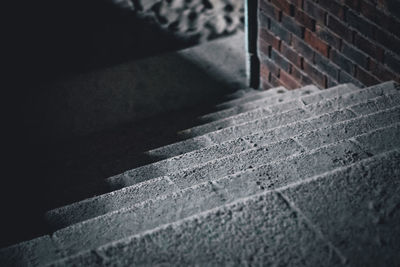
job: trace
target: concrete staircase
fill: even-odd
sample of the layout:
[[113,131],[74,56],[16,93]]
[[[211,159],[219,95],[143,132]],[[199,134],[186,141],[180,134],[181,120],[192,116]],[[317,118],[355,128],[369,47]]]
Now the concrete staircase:
[[291,92],[281,87],[266,91],[242,90],[228,96],[226,102],[217,106],[217,111],[198,118],[203,124],[180,132],[181,141],[146,152],[156,160],[152,163],[106,179],[109,192],[46,212],[46,218],[53,233],[0,250],[0,262],[2,266],[81,266],[115,265],[120,266],[143,265],[243,265],[292,266],[400,266],[400,119],[400,87],[392,81],[361,89],[351,84],[344,84],[323,91],[311,85]]

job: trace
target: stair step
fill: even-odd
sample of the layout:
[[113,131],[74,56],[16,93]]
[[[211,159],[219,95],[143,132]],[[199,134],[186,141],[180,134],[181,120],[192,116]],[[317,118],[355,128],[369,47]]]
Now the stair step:
[[[301,88],[289,92],[280,97],[274,98],[265,98],[258,100],[234,106],[234,107],[204,115],[199,118],[199,120],[205,122],[209,122],[221,120],[230,117],[249,111],[260,108],[266,109],[271,106],[278,106],[272,109],[277,111],[285,109],[286,110],[296,108],[299,101],[294,101],[301,97],[305,97]],[[340,94],[348,93],[360,89],[351,84],[344,84],[324,90],[320,90],[314,86],[309,86],[305,87],[305,91],[309,90],[306,88],[313,88],[311,95],[315,96],[306,98],[307,99],[318,101],[325,97],[326,98],[331,98]],[[319,94],[323,97],[315,99],[317,94]]]
[[[224,118],[201,125],[196,126],[179,132],[179,136],[183,138],[188,138],[224,128],[242,123],[265,116],[296,108],[302,107],[304,105],[299,101],[290,101],[303,95],[304,92],[299,89],[285,95],[285,97],[273,98],[268,98],[258,101],[251,102],[241,106],[237,106],[234,108],[223,111],[223,112],[227,111]],[[316,86],[309,86],[302,88],[316,88],[315,90],[320,91]],[[281,103],[278,107],[275,105]],[[268,107],[273,106],[272,109]]]
[[[328,89],[324,91],[320,91],[317,87],[313,86],[319,91],[317,93],[301,97],[301,93],[295,94],[299,90],[295,90],[292,95],[287,94],[288,97],[283,103],[276,107],[278,103],[274,103],[274,99],[269,99],[261,101],[252,102],[249,110],[243,108],[240,113],[229,116],[222,119],[211,122],[184,130],[178,133],[181,137],[188,138],[205,134],[207,133],[243,123],[263,117],[294,109],[303,107],[305,103],[307,105],[321,101],[331,99],[347,93],[351,93],[360,89],[352,85],[345,84]],[[235,112],[239,111],[239,107],[235,108]],[[269,100],[273,101],[272,103],[264,102]]]
[[292,99],[296,97],[308,95],[320,91],[320,89],[313,85],[309,85],[295,90],[289,91],[283,91],[284,87],[278,87],[278,92],[283,92],[278,94],[272,94],[268,91],[262,91],[263,93],[251,96],[245,97],[221,103],[215,107],[220,110],[232,108],[232,107],[245,106],[248,104],[256,102],[265,101],[264,103],[269,105],[278,103]]
[[[100,263],[104,265],[169,265],[259,265],[274,266],[278,263],[283,266],[338,266],[346,263],[352,266],[399,266],[400,260],[386,257],[386,253],[382,253],[382,241],[386,248],[393,249],[394,256],[400,248],[398,240],[399,226],[399,213],[384,217],[385,223],[377,223],[382,216],[393,214],[393,210],[400,201],[398,178],[400,174],[400,151],[396,150],[366,159],[358,162],[277,190],[269,190],[233,202],[139,234],[129,236],[125,238],[56,262],[54,266],[94,266]],[[380,237],[373,243],[370,235]]]
[[231,94],[226,95],[225,97],[226,101],[229,101],[240,98],[244,98],[250,96],[259,94],[264,95],[268,95],[268,94],[272,96],[277,95],[284,94],[289,91],[285,87],[279,86],[280,87],[276,87],[265,90],[258,90],[250,88],[247,88],[239,90]]
[[[217,144],[256,132],[262,130],[269,129],[301,120],[317,115],[326,113],[365,101],[378,96],[383,95],[398,93],[399,89],[395,87],[395,83],[388,82],[383,84],[355,91],[336,97],[321,100],[319,95],[312,95],[304,97],[300,100],[297,100],[302,107],[285,111],[281,113],[272,114],[253,120],[253,117],[248,118],[248,122],[237,125],[231,126],[186,140],[168,145],[146,152],[147,155],[159,159],[164,159],[176,156],[199,149]],[[282,104],[279,104],[274,107],[279,110]],[[234,124],[233,118],[231,118],[231,123]],[[248,116],[246,114],[239,116]],[[330,91],[326,89],[324,92]]]
[[[235,200],[239,197],[243,197],[246,193],[251,195],[267,188],[260,185],[264,182],[271,182],[275,183],[284,181],[286,184],[326,173],[335,169],[344,167],[385,151],[383,148],[395,149],[400,147],[400,140],[396,138],[400,133],[400,126],[397,125],[380,129],[370,133],[354,137],[354,141],[346,141],[333,144],[293,156],[284,160],[272,162],[257,168],[250,168],[232,176],[240,178],[248,183],[253,180],[253,185],[246,188],[240,182],[229,183],[233,188],[226,187],[217,183],[203,180],[203,188],[196,186],[197,191],[190,188],[174,194],[167,198],[151,200],[131,207],[127,209],[123,209],[65,228],[54,233],[51,237],[56,246],[62,253],[61,257],[66,257],[102,246],[115,241],[156,228],[161,225],[171,223],[199,213],[228,203]],[[385,143],[379,149],[367,141],[376,136],[382,136],[381,141]],[[219,177],[209,177],[215,180]]]
[[[207,177],[211,175],[222,175],[240,170],[243,164],[257,166],[257,160],[264,162],[268,159],[278,159],[298,152],[303,147],[313,149],[325,144],[336,142],[364,132],[400,121],[400,107],[398,107],[332,124],[328,117],[338,116],[332,113],[304,122],[286,126],[278,130],[259,133],[236,140],[241,142],[230,142],[229,144],[241,149],[234,154],[226,146],[221,154],[217,155],[211,153],[206,162],[198,161],[196,155],[179,164],[179,159],[171,159],[135,169],[121,175],[113,177],[110,181],[115,191],[78,202],[48,212],[46,216],[50,225],[57,229],[107,213],[169,192],[177,191],[180,187],[173,181],[174,177],[183,177],[189,172],[191,177]],[[203,170],[207,168],[214,170],[220,168],[219,172],[211,173],[210,171],[196,172],[193,168],[199,168]],[[246,161],[249,156],[256,158],[256,162]],[[300,147],[290,138],[294,138],[302,146]],[[203,153],[210,153],[206,148]],[[154,179],[149,182],[142,182],[150,179]],[[269,152],[264,152],[264,146]],[[158,168],[157,172],[151,171]],[[257,152],[263,154],[257,156]],[[214,146],[216,150],[219,146]]]
[[[159,177],[150,183],[139,183],[141,175],[134,175],[135,169],[129,174],[114,180],[117,188],[124,188],[131,184],[139,184],[135,186],[89,199],[56,209],[47,213],[47,219],[52,226],[57,229],[125,207],[138,202],[144,201],[152,197],[174,191],[193,180],[199,180],[211,176],[222,176],[240,171],[250,166],[255,167],[268,161],[283,158],[299,152],[303,148],[314,149],[322,145],[339,141],[361,133],[399,121],[400,107],[384,111],[338,123],[324,128],[311,131],[316,125],[305,128],[301,135],[296,137],[296,133],[292,131],[294,139],[288,138],[275,143],[268,138],[269,135],[258,134],[244,138],[251,144],[258,147],[233,155],[227,153],[224,157],[201,164],[193,163],[187,167],[178,168],[164,172],[165,177]],[[181,177],[185,177],[185,181],[177,182]]]

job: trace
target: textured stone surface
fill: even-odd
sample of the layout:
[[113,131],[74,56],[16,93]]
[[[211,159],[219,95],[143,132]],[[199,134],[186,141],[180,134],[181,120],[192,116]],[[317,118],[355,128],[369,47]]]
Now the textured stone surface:
[[[292,92],[272,97],[261,97],[261,100],[252,101],[249,103],[244,102],[232,103],[228,103],[223,106],[225,108],[229,108],[232,104],[233,109],[228,111],[234,111],[238,113],[244,113],[244,114],[236,116],[230,119],[220,120],[191,128],[180,132],[182,136],[187,137],[200,135],[217,130],[231,126],[240,124],[260,118],[277,112],[272,112],[268,107],[275,105],[281,102],[285,102],[303,95],[311,94],[311,93],[320,91],[317,87],[313,86],[308,86],[295,90]],[[291,105],[290,108],[293,109],[296,107],[297,101],[296,104]],[[246,112],[246,111],[254,110],[254,112]],[[229,113],[224,114],[229,117]]]
[[[257,262],[257,255],[261,254],[263,264],[274,263],[290,264],[290,262],[282,262],[282,258],[294,259],[293,251],[300,247],[307,249],[309,245],[315,245],[316,240],[311,241],[300,237],[308,230],[292,228],[284,216],[280,216],[282,207],[292,211],[292,218],[303,222],[312,233],[329,248],[330,256],[321,262],[308,262],[305,266],[340,264],[348,260],[357,266],[364,265],[375,266],[367,263],[369,259],[376,264],[384,262],[390,264],[384,266],[395,266],[399,259],[394,257],[398,243],[398,235],[391,234],[400,232],[396,222],[399,187],[395,178],[399,175],[400,153],[396,151],[374,157],[324,175],[315,177],[304,183],[286,188],[276,195],[272,192],[254,196],[160,228],[149,232],[98,248],[94,254],[89,252],[59,262],[58,264],[78,264],[111,263],[138,264],[143,263],[154,264],[160,261],[167,264],[168,260],[189,264],[200,263],[204,256],[208,264],[215,259],[221,259],[222,264],[237,256],[247,255],[248,250],[243,250],[243,246],[252,248],[253,264]],[[278,245],[296,232],[297,237],[283,247]],[[376,249],[370,254],[357,249],[360,244],[371,249]],[[279,232],[272,231],[273,236],[265,237],[266,231],[265,224]],[[390,241],[389,253],[385,255],[382,241]],[[369,229],[377,236],[376,243],[370,240]],[[316,249],[312,255],[317,258],[325,254]],[[232,221],[241,221],[237,234]],[[236,254],[231,254],[236,243],[239,250]],[[250,208],[260,202],[264,202],[256,209]],[[371,194],[364,194],[363,189],[372,190]],[[290,247],[290,250],[282,254],[278,252]],[[378,210],[381,206],[387,208],[387,212]],[[385,224],[377,224],[383,216]],[[388,198],[379,199],[383,192]],[[256,220],[254,216],[260,216],[260,221]],[[321,208],[321,200],[326,208]],[[287,229],[283,233],[278,229]],[[218,244],[213,250],[212,244]],[[356,214],[356,221],[351,215]],[[277,249],[276,253],[268,254]],[[255,226],[248,232],[250,226]],[[354,211],[348,212],[349,207]],[[265,245],[262,240],[269,243]],[[161,250],[163,256],[158,254]],[[255,211],[253,216],[250,211]],[[250,236],[252,241],[248,242]]]
[[245,98],[250,97],[250,96],[259,94],[267,96],[268,94],[271,96],[284,94],[289,91],[286,88],[282,87],[273,87],[275,88],[271,88],[264,91],[257,90],[250,88],[241,89],[236,91],[236,92],[229,94],[224,97],[227,101],[229,101],[240,98]]
[[[372,98],[390,94],[397,94],[398,90],[393,82],[388,82],[380,85],[354,91],[335,98],[325,99],[316,103],[306,105],[305,108],[307,112],[300,108],[290,110],[291,105],[287,106],[285,103],[270,107],[271,110],[277,107],[277,111],[282,112],[282,110],[277,106],[284,105],[290,109],[283,113],[279,113],[273,122],[269,122],[273,115],[257,120],[226,128],[197,137],[192,139],[196,141],[199,137],[203,138],[207,137],[215,143],[221,143],[221,142],[250,134],[260,130],[266,125],[270,125],[276,123],[280,120],[281,126],[285,123],[289,123],[301,119],[305,119],[311,116],[330,112],[367,101]],[[182,142],[178,142],[164,147],[159,148],[153,151],[147,152],[150,156],[154,154],[156,156],[161,155],[165,158],[175,156],[182,153],[193,151],[190,147],[186,145],[191,143],[191,138]],[[337,94],[328,91],[333,89],[322,90],[320,94],[327,94],[335,96]],[[341,86],[337,86],[335,90],[346,90]],[[315,97],[313,96],[306,96],[310,102],[310,97]],[[319,97],[316,97],[315,101],[319,101]],[[244,113],[237,116],[246,116]],[[232,118],[227,118],[227,120],[232,120]]]
[[[323,100],[314,95],[306,96],[301,108],[284,111],[245,124],[227,128],[194,138],[195,142],[188,144],[194,151],[133,170],[111,178],[110,189],[134,185],[49,212],[47,218],[54,228],[62,228],[52,234],[0,250],[0,261],[6,265],[96,265],[175,264],[264,264],[303,266],[337,266],[349,263],[353,266],[398,265],[400,259],[397,255],[400,229],[398,225],[400,161],[400,113],[399,92],[395,84],[388,83],[380,86],[359,90],[338,96],[334,91],[325,91]],[[169,153],[174,153],[172,145]]]
[[399,207],[400,201],[400,186],[399,182],[400,174],[400,155],[397,151],[384,159],[370,161],[366,164],[342,171],[326,179],[320,179],[282,191],[290,201],[294,203],[313,224],[319,228],[324,236],[346,256],[350,266],[398,266],[400,262],[400,211]]
[[[245,171],[236,175],[254,183],[250,188],[243,187],[239,190],[235,189],[229,196],[230,189],[238,184],[233,182],[231,187],[225,188],[221,185],[204,183],[226,175],[216,173],[216,170],[208,170],[215,173],[204,173],[196,178],[187,176],[177,177],[175,183],[180,187],[189,189],[139,204],[128,209],[124,209],[89,220],[58,231],[53,234],[54,239],[67,255],[71,255],[79,251],[97,247],[111,241],[116,240],[148,230],[163,224],[170,223],[223,204],[227,201],[237,199],[246,195],[254,194],[254,184],[263,190],[268,187],[265,183],[279,183],[280,186],[288,184],[352,164],[370,156],[363,151],[369,147],[367,143],[362,147],[349,141],[344,141],[319,149],[314,152],[296,155],[288,159],[254,168],[247,165],[246,169],[239,169],[235,172]],[[382,132],[391,132],[399,135],[399,130],[394,127],[385,128]],[[400,145],[391,143],[393,149]],[[246,159],[251,162],[251,156]],[[391,142],[386,138],[384,142]],[[203,183],[195,187],[190,186]],[[369,136],[369,133],[362,136]],[[235,165],[231,160],[230,164]]]
[[277,87],[277,92],[284,92],[280,94],[272,95],[269,90],[259,92],[259,94],[251,95],[237,99],[225,102],[218,105],[217,106],[218,109],[227,109],[242,105],[251,102],[257,102],[260,100],[264,100],[264,105],[271,105],[301,96],[311,94],[319,91],[319,88],[313,85],[308,85],[290,92],[282,90],[285,87]]
[[[234,107],[223,110],[205,115],[200,118],[207,120],[217,121],[226,118],[237,115],[246,111],[250,111],[265,106],[265,101],[271,101],[262,99],[246,103],[244,103],[237,107]],[[308,104],[320,101],[324,99],[334,98],[334,97],[344,93],[349,93],[358,89],[358,88],[350,84],[344,84],[333,88],[329,88],[328,90],[319,91],[315,88],[310,96],[301,98],[302,100],[307,99],[307,102],[301,100],[301,104],[302,103]],[[279,111],[288,110],[297,106],[299,101],[297,100],[289,101],[292,99],[291,95],[295,95],[298,97],[297,89],[293,91],[290,91],[283,97],[274,98],[272,102],[273,104],[275,101],[275,105],[271,105],[271,103],[269,103],[270,108],[275,112]],[[306,88],[305,88],[304,92],[310,91]],[[300,95],[302,95],[303,91],[300,91]],[[283,101],[279,101],[280,98]],[[281,108],[286,107],[287,109]],[[280,104],[278,103],[283,102]]]
[[329,245],[317,235],[309,225],[303,220],[280,198],[274,194],[268,194],[235,203],[160,229],[99,248],[95,253],[88,253],[59,262],[56,266],[71,265],[105,265],[109,264],[128,265],[209,265],[213,266],[228,265],[244,265],[309,266],[340,266],[340,258],[334,253],[329,258],[330,252]]

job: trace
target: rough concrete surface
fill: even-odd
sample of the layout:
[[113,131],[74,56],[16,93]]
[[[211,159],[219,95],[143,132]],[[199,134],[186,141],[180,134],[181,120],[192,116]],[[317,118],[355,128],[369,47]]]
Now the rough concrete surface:
[[[385,181],[373,171],[390,176],[398,174],[399,152],[395,151],[375,157],[336,171],[310,179],[305,183],[296,184],[276,193],[272,192],[263,193],[193,216],[181,221],[140,234],[58,262],[56,266],[76,264],[94,265],[98,264],[107,265],[116,264],[125,266],[134,264],[143,265],[171,265],[203,264],[210,265],[226,264],[233,265],[257,264],[276,266],[347,266],[349,258],[352,266],[362,266],[366,259],[371,259],[373,264],[390,263],[398,264],[398,258],[394,257],[398,243],[398,236],[386,236],[392,243],[392,253],[384,254],[375,252],[382,251],[380,247],[370,243],[368,239],[362,244],[377,249],[373,254],[365,254],[362,250],[358,252],[363,259],[360,260],[343,246],[334,241],[341,237],[329,235],[330,230],[334,234],[337,230],[342,234],[344,243],[360,240],[371,235],[362,227],[363,232],[352,232],[347,229],[335,228],[336,225],[329,225],[325,228],[319,228],[318,221],[341,224],[345,227],[350,226],[362,226],[350,218],[341,222],[342,212],[348,214],[347,199],[357,202],[363,202],[363,197],[372,198],[359,189],[359,182],[369,185],[360,173],[384,182],[385,186],[393,186],[386,195],[390,196],[392,203],[396,203],[396,190],[400,189],[395,180],[391,179]],[[355,212],[360,215],[360,222],[367,221],[362,216],[364,212],[372,213],[375,209],[372,203],[364,203],[366,205],[354,206]],[[337,184],[345,192],[347,197],[336,202],[327,198],[340,196],[333,185]],[[387,229],[396,222],[395,218],[389,218],[388,222],[383,228]],[[319,209],[317,204],[323,200],[328,209]],[[334,214],[326,214],[330,209],[330,204],[336,205]],[[359,244],[353,243],[351,247],[357,249]],[[325,191],[321,191],[320,186],[324,186]],[[361,194],[352,194],[356,190]],[[301,198],[303,194],[307,195],[305,199]],[[384,165],[383,169],[377,167]],[[325,190],[335,190],[330,192]]]
[[51,211],[47,215],[48,221],[56,232],[0,250],[0,262],[6,265],[51,265],[55,266],[74,265],[84,266],[111,265],[222,265],[323,266],[395,266],[399,264],[398,250],[400,229],[397,225],[399,218],[400,136],[400,95],[396,84],[386,83],[365,89],[357,89],[347,85],[301,97],[298,102],[287,101],[278,105],[301,102],[302,105],[276,112],[249,122],[232,126],[180,142],[179,151],[174,151],[175,145],[168,147],[167,159],[129,171],[109,179],[111,189],[115,191]]

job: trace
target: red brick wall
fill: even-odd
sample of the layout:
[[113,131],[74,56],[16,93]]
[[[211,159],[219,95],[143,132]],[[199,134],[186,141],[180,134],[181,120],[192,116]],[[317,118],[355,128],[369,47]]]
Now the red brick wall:
[[392,80],[400,81],[400,3],[396,0],[259,0],[258,26],[258,51],[260,62],[260,77],[262,89],[281,85],[292,89],[312,83],[322,88],[326,88],[341,83],[351,82],[360,86],[369,86],[383,81]]

